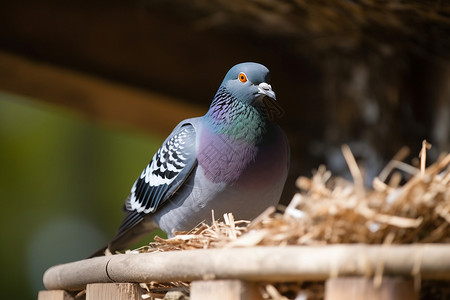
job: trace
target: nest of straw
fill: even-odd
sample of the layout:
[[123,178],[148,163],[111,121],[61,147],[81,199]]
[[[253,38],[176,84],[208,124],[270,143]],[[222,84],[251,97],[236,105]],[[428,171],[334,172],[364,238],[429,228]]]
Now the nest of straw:
[[[234,219],[232,214],[226,214],[220,223],[214,217],[211,226],[204,223],[189,232],[178,232],[174,238],[164,239],[157,237],[149,246],[139,249],[144,252],[213,248],[236,246],[315,245],[345,243],[356,243],[379,244],[384,243],[388,240],[392,243],[402,244],[413,243],[450,243],[450,154],[442,155],[436,162],[425,168],[427,144],[425,142],[421,155],[420,166],[416,167],[400,161],[396,158],[403,156],[404,150],[400,151],[394,158],[374,180],[372,190],[364,187],[362,175],[348,147],[342,149],[354,179],[354,184],[341,178],[334,178],[324,166],[320,166],[311,178],[301,177],[297,180],[297,185],[300,190],[287,207],[269,208],[252,222]],[[402,184],[405,177],[410,178]]]
[[[424,141],[421,153],[419,166],[408,165],[400,160],[406,153],[402,149],[375,179],[371,189],[364,187],[362,175],[348,147],[344,146],[342,150],[354,179],[353,184],[341,178],[334,178],[323,165],[315,171],[312,178],[300,177],[296,183],[300,191],[294,197],[287,207],[269,208],[252,222],[234,219],[232,214],[225,214],[222,221],[217,221],[214,217],[211,225],[204,223],[189,232],[178,232],[174,238],[166,239],[156,237],[154,242],[137,250],[141,252],[168,251],[228,247],[240,247],[288,245],[319,245],[343,243],[387,244],[430,243],[450,243],[450,154],[444,154],[434,163],[426,167],[426,150],[431,146]],[[281,294],[306,292],[310,294],[306,299],[321,299],[324,290],[311,283],[293,284],[264,285],[263,292],[267,299],[289,299]],[[170,286],[180,288],[180,283],[172,283]],[[313,287],[314,293],[310,288],[304,289],[305,285]]]

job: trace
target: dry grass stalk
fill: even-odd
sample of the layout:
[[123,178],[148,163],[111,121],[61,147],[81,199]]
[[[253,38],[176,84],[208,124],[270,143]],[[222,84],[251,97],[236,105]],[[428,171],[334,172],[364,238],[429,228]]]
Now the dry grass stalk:
[[188,232],[177,232],[173,238],[169,239],[163,239],[155,235],[154,241],[147,246],[137,249],[140,252],[156,252],[182,250],[216,248],[224,247],[230,242],[235,240],[243,234],[247,230],[246,226],[250,223],[249,221],[241,220],[236,221],[231,213],[226,214],[222,217],[225,221],[220,222],[214,218],[214,212],[212,212],[212,225],[208,225],[204,223],[200,224],[195,228]]

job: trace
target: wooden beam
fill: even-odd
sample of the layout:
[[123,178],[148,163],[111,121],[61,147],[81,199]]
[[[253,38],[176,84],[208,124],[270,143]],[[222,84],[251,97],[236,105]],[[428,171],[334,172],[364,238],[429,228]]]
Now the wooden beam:
[[208,300],[212,299],[219,300],[261,300],[263,299],[261,294],[258,290],[256,284],[243,281],[239,280],[207,280],[205,281],[195,281],[191,283],[190,298],[192,300]]
[[77,72],[41,63],[0,51],[0,89],[10,92],[30,97],[39,101],[55,104],[79,112],[88,117],[97,121],[120,124],[166,135],[175,127],[177,123],[186,118],[200,116],[206,112],[207,108],[188,104],[168,96],[134,88]]
[[142,291],[138,284],[130,283],[100,283],[98,284],[88,284],[86,291],[86,300],[138,300],[142,299]]
[[174,251],[158,253],[124,254],[101,257],[55,266],[47,270],[43,279],[46,289],[56,289],[75,290],[82,289],[87,284],[97,282],[144,282],[157,281],[161,282],[202,280],[211,279],[238,279],[248,281],[282,282],[287,281],[325,280],[332,276],[373,276],[378,265],[383,262],[383,275],[418,276],[424,279],[435,279],[446,280],[450,279],[450,244],[391,245],[391,246],[350,244],[347,245],[267,247],[260,247]]
[[[81,290],[85,288],[87,284],[94,283],[109,283],[113,282],[108,275],[106,267],[112,256],[105,256],[94,259],[90,259],[84,260],[83,268],[75,268],[70,271],[66,270],[53,270],[58,273],[61,271],[66,275],[60,274],[64,277],[52,277],[60,275],[55,273],[50,274],[52,283],[56,285],[62,286],[62,288],[52,288],[44,283],[47,289],[52,290]],[[65,276],[70,276],[70,286],[65,284],[65,282],[68,278]],[[47,272],[49,271],[48,269],[44,275],[44,278],[48,277]]]
[[63,290],[53,290],[51,291],[39,291],[38,296],[38,300],[74,300],[75,298],[73,297],[67,292]]
[[373,279],[361,277],[342,277],[340,278],[333,278],[326,281],[325,296],[325,300],[357,300],[361,299],[370,300],[418,300],[418,294],[414,288],[413,280],[400,277],[383,277],[380,286],[375,286]]

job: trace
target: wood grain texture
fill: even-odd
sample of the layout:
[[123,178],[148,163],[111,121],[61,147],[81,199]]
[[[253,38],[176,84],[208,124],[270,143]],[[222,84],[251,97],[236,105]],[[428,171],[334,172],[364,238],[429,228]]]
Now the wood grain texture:
[[73,297],[67,292],[63,290],[53,290],[51,291],[39,291],[38,296],[38,300],[74,300],[75,298]]
[[400,277],[394,277],[384,276],[380,286],[375,286],[373,279],[361,277],[349,277],[333,278],[326,281],[325,296],[325,300],[357,300],[361,299],[370,300],[418,300],[418,294],[414,288],[413,280]]
[[192,282],[191,287],[190,300],[208,300],[212,299],[219,300],[261,300],[263,299],[260,292],[255,284],[239,280],[209,280],[205,281],[196,281]]
[[95,284],[96,283],[87,285],[86,296],[86,300],[140,300],[142,295],[142,291],[138,284],[128,283],[101,283]]

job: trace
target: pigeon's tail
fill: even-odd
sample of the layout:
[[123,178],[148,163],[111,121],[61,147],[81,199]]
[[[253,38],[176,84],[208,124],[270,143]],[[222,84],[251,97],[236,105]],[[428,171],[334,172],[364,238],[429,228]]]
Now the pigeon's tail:
[[120,251],[125,249],[132,244],[136,242],[151,232],[160,227],[154,222],[143,219],[132,227],[124,231],[120,232],[106,245],[99,249],[94,253],[87,258],[102,256],[104,256],[107,250],[113,254],[117,251]]

